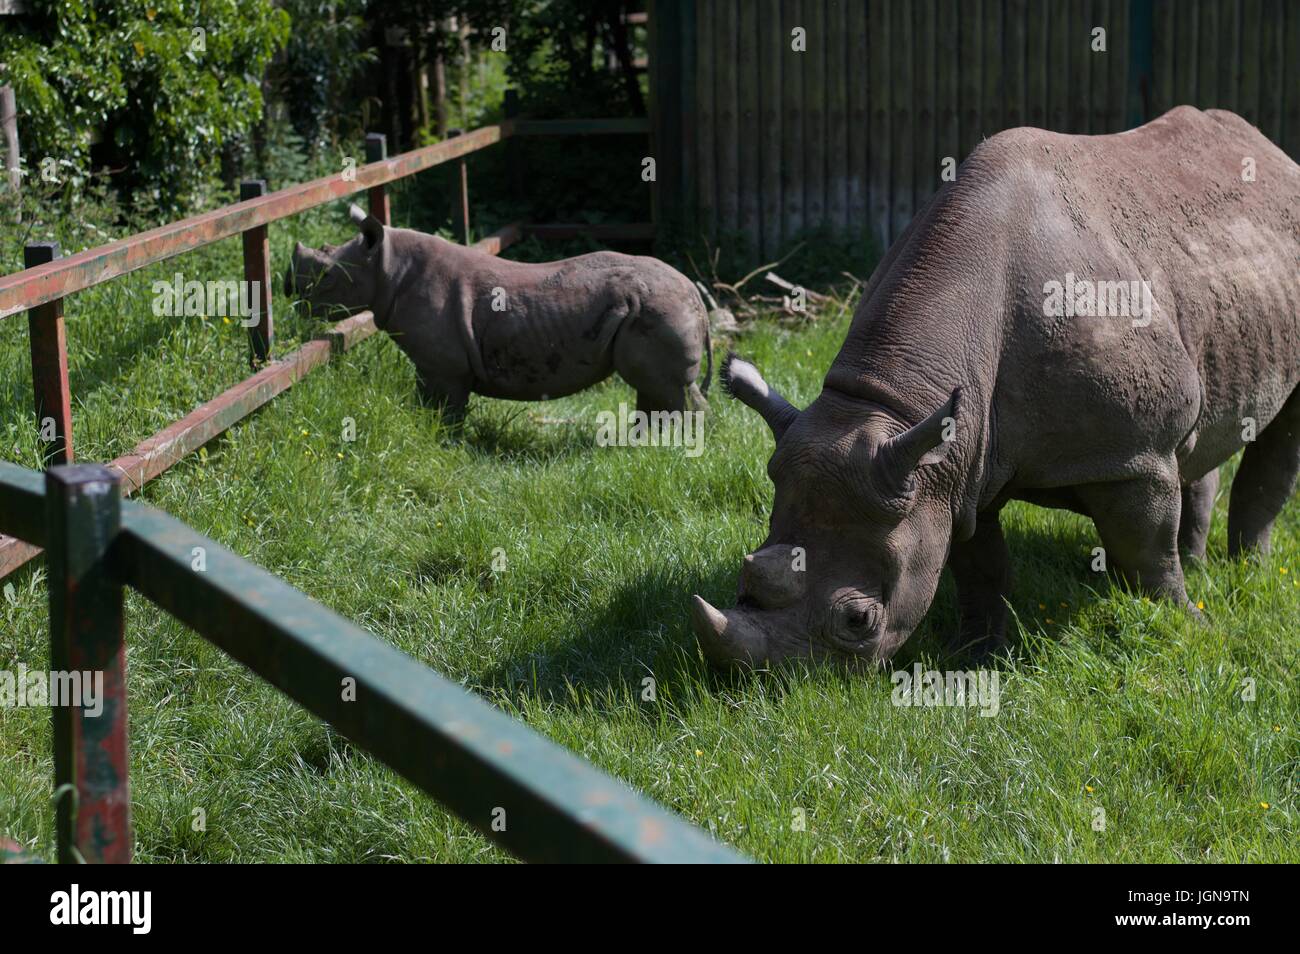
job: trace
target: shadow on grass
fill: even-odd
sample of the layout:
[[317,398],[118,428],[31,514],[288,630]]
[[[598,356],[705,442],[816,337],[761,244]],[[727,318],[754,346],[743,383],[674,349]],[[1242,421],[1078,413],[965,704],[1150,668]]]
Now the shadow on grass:
[[536,404],[522,403],[505,414],[499,412],[475,415],[472,407],[461,439],[470,452],[480,457],[511,462],[550,463],[595,449],[594,430],[583,428],[581,419],[556,419],[539,411]]
[[[689,598],[696,592],[720,606],[732,605],[737,568],[719,563],[706,576],[683,580],[672,568],[652,569],[627,582],[562,645],[520,655],[483,674],[478,688],[511,696],[525,695],[552,704],[576,706],[604,697],[640,694],[644,677],[654,676],[657,692],[671,694],[699,684],[720,689],[755,677],[741,673],[717,673],[701,657],[689,624]],[[890,664],[890,670],[907,667],[920,660],[948,668],[1004,667],[1008,656],[1021,659],[1034,652],[1033,642],[1022,637],[1026,631],[1042,631],[1052,640],[1096,599],[1090,588],[1107,585],[1087,569],[1085,558],[1094,542],[1084,524],[1050,531],[1026,532],[1014,525],[1006,530],[1015,576],[1022,582],[1013,585],[1008,624],[1009,647],[1003,654],[989,659],[970,647],[955,652],[948,638],[957,628],[956,593],[950,575],[945,573],[935,599],[921,626]],[[796,665],[774,674],[777,679],[798,678],[807,668]],[[843,668],[844,679],[871,678],[870,674]]]

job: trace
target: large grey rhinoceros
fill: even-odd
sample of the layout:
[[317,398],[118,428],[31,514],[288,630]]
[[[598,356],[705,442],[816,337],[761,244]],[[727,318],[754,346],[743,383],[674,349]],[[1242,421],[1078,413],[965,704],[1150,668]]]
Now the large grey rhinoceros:
[[[638,411],[683,411],[688,401],[704,410],[712,361],[706,310],[691,280],[658,259],[601,251],[543,265],[513,262],[421,232],[386,227],[353,204],[350,214],[360,233],[346,244],[314,250],[298,242],[285,278],[285,293],[302,295],[315,315],[334,318],[367,310],[415,364],[421,395],[453,424],[463,419],[470,392],[512,400],[541,400],[565,396],[598,383],[616,370],[636,391]],[[702,388],[696,383],[703,354],[709,356]]]
[[768,536],[741,568],[738,605],[722,612],[695,596],[692,623],[706,657],[718,664],[763,665],[791,657],[832,657],[882,665],[927,614],[945,564],[954,573],[960,612],[959,643],[987,650],[1003,642],[1010,573],[998,511],[1012,498],[1091,516],[1111,567],[1143,590],[1189,608],[1179,550],[1202,559],[1220,466],[1245,444],[1228,511],[1228,552],[1268,548],[1272,524],[1293,490],[1300,454],[1300,168],[1246,121],[1228,112],[1180,107],[1144,126],[1118,135],[1070,136],[1029,128],[1006,130],[981,144],[896,241],[872,276],[819,397],[801,412],[768,386],[754,367],[736,359],[725,363],[721,379],[733,394],[764,417],[777,441],[768,469],[776,491]]

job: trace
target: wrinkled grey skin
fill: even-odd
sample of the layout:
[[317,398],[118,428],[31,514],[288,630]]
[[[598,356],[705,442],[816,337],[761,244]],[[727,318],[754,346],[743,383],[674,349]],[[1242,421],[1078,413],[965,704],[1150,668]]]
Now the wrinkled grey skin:
[[[368,309],[416,366],[422,397],[453,423],[463,419],[470,392],[512,400],[542,400],[564,396],[596,384],[616,370],[637,392],[637,408],[646,412],[684,410],[688,398],[697,409],[705,409],[709,372],[705,372],[702,390],[696,383],[702,355],[709,352],[707,314],[691,281],[659,260],[604,251],[542,265],[512,262],[420,232],[386,227],[353,205],[351,214],[361,233],[346,244],[314,250],[298,243],[285,279],[286,293],[302,295],[316,317],[339,318]],[[494,311],[494,299],[505,306]]]
[[[1300,458],[1300,168],[1253,127],[1231,113],[1180,107],[1144,127],[1115,136],[1067,136],[1029,128],[1009,130],[984,142],[900,237],[869,280],[844,344],[816,400],[800,412],[769,388],[754,367],[736,359],[724,365],[722,381],[734,395],[764,416],[777,439],[768,472],[776,488],[769,535],[741,569],[738,606],[721,612],[695,596],[692,618],[702,649],[715,664],[764,665],[792,657],[834,658],[877,666],[890,658],[926,615],[945,565],[955,577],[960,611],[959,645],[994,650],[1003,642],[1011,571],[998,512],[1012,498],[1091,516],[1112,568],[1141,590],[1189,608],[1180,552],[1202,559],[1220,465],[1246,444],[1230,498],[1228,550],[1267,549],[1274,520],[1293,490]],[[1068,273],[1097,280],[1147,280],[1154,294],[1153,318],[1144,328],[1120,317],[1047,317],[1043,285]],[[1256,182],[1242,182],[1244,157],[1256,162]],[[1258,437],[1244,443],[1245,418],[1254,418]]]

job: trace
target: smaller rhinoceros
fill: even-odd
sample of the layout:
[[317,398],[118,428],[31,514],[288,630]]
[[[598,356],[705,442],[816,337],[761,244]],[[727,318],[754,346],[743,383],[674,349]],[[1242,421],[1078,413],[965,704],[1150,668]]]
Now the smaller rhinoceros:
[[[568,395],[598,383],[616,371],[636,390],[639,411],[684,411],[688,397],[696,409],[704,409],[712,361],[706,310],[690,280],[658,259],[602,251],[550,263],[533,264],[510,261],[421,232],[386,227],[353,204],[350,214],[360,233],[346,244],[314,250],[298,243],[285,282],[286,293],[302,295],[315,315],[341,318],[367,309],[416,366],[421,396],[454,424],[463,418],[470,392],[511,400],[542,400]],[[702,355],[709,355],[702,388],[697,383]]]

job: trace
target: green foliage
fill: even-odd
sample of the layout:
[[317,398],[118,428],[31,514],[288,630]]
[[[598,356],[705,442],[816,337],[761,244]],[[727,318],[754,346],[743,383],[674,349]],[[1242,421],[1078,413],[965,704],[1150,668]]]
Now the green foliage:
[[639,4],[616,0],[516,0],[496,3],[495,16],[509,21],[510,76],[521,91],[522,110],[539,118],[554,116],[594,116],[607,117],[645,114],[644,89],[641,80],[630,81],[623,71],[597,68],[596,59],[602,48],[613,47],[621,15],[638,9]]
[[366,0],[284,0],[278,5],[288,14],[291,25],[284,63],[272,69],[276,94],[285,104],[295,132],[307,149],[323,148],[335,144],[342,138],[357,138],[367,130],[359,129],[360,116],[356,106],[357,91],[354,87],[357,78],[375,59],[374,50],[367,48]]
[[[33,0],[34,15],[22,19],[21,33],[10,17],[0,22],[0,62],[7,64],[6,81],[14,85],[19,111],[20,133],[30,176],[51,160],[60,167],[60,178],[80,185],[94,161],[125,172],[121,186],[150,189],[163,205],[176,205],[213,168],[222,145],[249,129],[264,108],[259,80],[270,57],[287,40],[289,17],[267,0]],[[92,149],[92,134],[102,134],[104,140]]]

